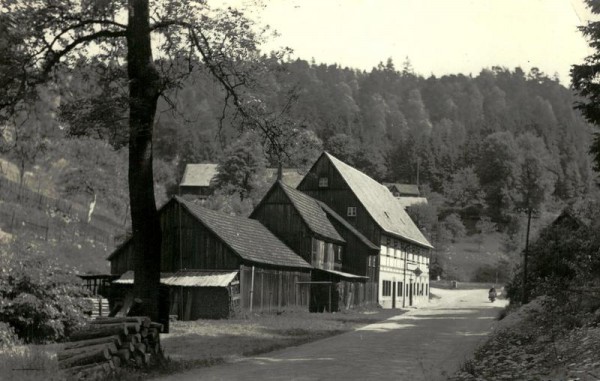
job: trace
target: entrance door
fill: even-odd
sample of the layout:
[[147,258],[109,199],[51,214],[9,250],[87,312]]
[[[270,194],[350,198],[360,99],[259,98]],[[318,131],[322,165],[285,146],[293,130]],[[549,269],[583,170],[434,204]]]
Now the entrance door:
[[414,286],[412,282],[410,283],[409,296],[409,306],[412,306],[413,304],[413,292]]
[[392,283],[392,308],[395,309],[396,307],[396,284],[397,284],[394,280]]

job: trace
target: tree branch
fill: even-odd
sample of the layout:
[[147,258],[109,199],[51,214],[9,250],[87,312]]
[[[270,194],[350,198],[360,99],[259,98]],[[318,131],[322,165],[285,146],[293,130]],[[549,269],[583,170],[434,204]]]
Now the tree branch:
[[44,65],[42,73],[42,77],[46,77],[53,68],[59,62],[61,58],[69,53],[74,49],[80,45],[97,40],[104,38],[117,38],[126,36],[126,31],[100,31],[95,33],[81,37],[76,39],[59,52],[55,52],[51,50],[47,51],[47,56],[50,56]]

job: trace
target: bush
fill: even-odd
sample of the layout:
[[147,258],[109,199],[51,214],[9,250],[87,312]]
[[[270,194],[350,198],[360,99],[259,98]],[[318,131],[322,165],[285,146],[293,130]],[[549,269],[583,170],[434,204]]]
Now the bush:
[[53,341],[58,341],[66,337],[74,327],[83,322],[84,318],[83,311],[89,308],[88,302],[82,298],[88,294],[80,285],[72,270],[67,269],[49,260],[36,257],[29,252],[34,251],[32,247],[21,248],[12,246],[14,255],[5,254],[0,257],[0,263],[2,270],[0,274],[0,321],[7,323],[23,341],[37,343]]
[[11,326],[4,322],[0,322],[0,348],[12,347],[16,345],[20,344],[20,341],[14,330]]

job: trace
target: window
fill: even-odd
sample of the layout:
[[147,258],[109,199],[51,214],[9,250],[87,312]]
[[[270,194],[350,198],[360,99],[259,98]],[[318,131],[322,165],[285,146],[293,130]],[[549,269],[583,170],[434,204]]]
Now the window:
[[323,241],[312,238],[312,265],[318,268],[324,268],[325,252],[325,244]]
[[370,267],[376,267],[377,265],[377,261],[376,256],[369,256],[368,261],[369,268]]
[[324,188],[328,187],[328,177],[320,177],[319,180],[319,186],[320,188]]
[[382,296],[391,296],[391,281],[387,281],[386,280],[382,281]]
[[394,255],[394,244],[393,239],[389,238],[387,240],[387,255],[391,257],[395,256]]
[[356,207],[350,206],[351,207],[347,207],[347,215],[348,217],[352,217],[356,216]]
[[397,296],[402,296],[403,292],[403,282],[399,282],[397,288]]
[[326,245],[326,249],[325,262],[324,269],[333,270],[334,266],[334,248],[332,243],[327,243]]
[[342,247],[337,245],[334,247],[335,251],[335,260],[338,262],[342,262]]

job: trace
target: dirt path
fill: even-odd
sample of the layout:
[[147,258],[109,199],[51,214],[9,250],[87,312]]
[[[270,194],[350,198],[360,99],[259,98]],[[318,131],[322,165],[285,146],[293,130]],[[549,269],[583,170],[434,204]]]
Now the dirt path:
[[443,380],[456,371],[462,361],[469,356],[477,345],[491,330],[499,310],[505,305],[505,301],[497,301],[492,304],[486,298],[486,290],[446,290],[432,289],[433,293],[442,297],[429,305],[378,323],[369,325],[348,333],[303,345],[273,352],[265,355],[240,359],[233,363],[207,368],[198,369],[164,378],[162,380],[327,380]]

